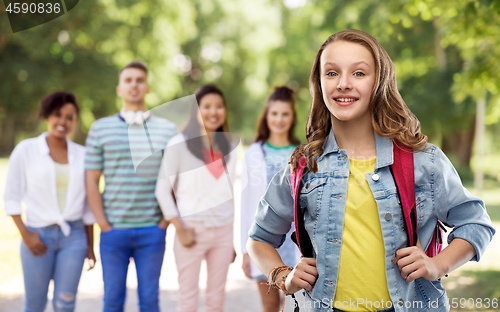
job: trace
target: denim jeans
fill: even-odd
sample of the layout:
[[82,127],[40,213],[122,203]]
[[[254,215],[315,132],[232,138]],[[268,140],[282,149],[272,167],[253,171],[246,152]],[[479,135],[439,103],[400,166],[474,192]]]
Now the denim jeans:
[[22,241],[21,245],[21,258],[24,278],[25,292],[25,297],[24,312],[44,312],[47,301],[47,295],[50,279],[54,280],[53,308],[55,312],[69,312],[74,311],[76,294],[87,250],[87,238],[83,222],[80,220],[67,223],[71,226],[71,232],[68,237],[64,236],[59,226],[55,225],[39,228],[28,227],[29,230],[38,232],[42,241],[47,247],[48,253],[43,256],[34,256]]
[[151,227],[127,229],[114,228],[110,231],[101,233],[100,248],[101,260],[103,269],[104,289],[104,312],[122,312],[125,300],[126,292],[126,280],[130,257],[134,259],[137,272],[139,305],[141,312],[155,312],[159,311],[159,279],[165,251],[165,244],[166,230],[162,229],[157,226]]

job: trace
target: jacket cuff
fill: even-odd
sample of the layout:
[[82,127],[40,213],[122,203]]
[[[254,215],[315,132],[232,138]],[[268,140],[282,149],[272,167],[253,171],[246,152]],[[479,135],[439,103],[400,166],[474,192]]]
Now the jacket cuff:
[[265,230],[261,227],[255,222],[254,222],[249,232],[249,237],[257,241],[263,242],[268,244],[272,246],[277,249],[278,248],[282,245],[286,238],[286,234],[274,234],[269,232]]
[[487,246],[490,241],[495,233],[495,229],[486,226],[475,223],[465,224],[461,226],[456,228],[449,234],[448,239],[448,245],[454,238],[459,238],[463,239],[467,241],[475,248],[476,254],[470,261],[479,261]]

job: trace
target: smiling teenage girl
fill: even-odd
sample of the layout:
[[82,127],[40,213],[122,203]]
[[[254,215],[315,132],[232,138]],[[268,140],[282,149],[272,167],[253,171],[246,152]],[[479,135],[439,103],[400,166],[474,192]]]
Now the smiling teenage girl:
[[[282,269],[275,277],[275,281],[285,280],[283,288],[291,294],[303,288],[306,292],[306,311],[323,311],[339,310],[348,311],[427,311],[447,311],[447,297],[438,279],[470,260],[478,261],[495,232],[481,200],[471,195],[463,186],[453,166],[438,147],[427,143],[427,137],[420,132],[420,124],[405,104],[397,90],[394,66],[388,55],[375,38],[359,30],[345,30],[329,37],[317,54],[310,77],[310,87],[312,102],[306,129],[307,143],[297,148],[292,157],[292,166],[281,170],[273,179],[266,193],[260,202],[247,247],[250,255],[262,272],[268,272],[283,264],[275,248],[279,246],[293,219],[293,201],[290,183],[290,173],[297,155],[306,155],[308,172],[303,175],[300,197],[301,207],[305,207],[305,227],[312,241],[315,258],[303,258],[294,269]],[[418,219],[418,247],[407,247],[407,237],[396,187],[390,168],[393,160],[394,139],[414,150],[414,169]],[[427,257],[424,251],[429,245],[438,219],[454,228],[448,238],[450,244],[434,258]]]
[[[270,291],[268,286],[261,284],[268,278],[262,275],[251,261],[245,248],[248,237],[248,232],[252,224],[259,200],[265,192],[270,181],[277,172],[287,165],[289,158],[299,143],[294,134],[296,118],[294,91],[285,86],[276,87],[274,92],[270,95],[265,109],[259,122],[257,136],[254,143],[245,150],[245,159],[248,172],[248,185],[242,190],[241,207],[241,236],[243,259],[242,267],[246,276],[257,280],[264,312],[275,312],[279,310],[280,304],[280,296],[279,291],[274,289]],[[287,239],[278,251],[284,263],[293,267],[298,261],[299,251],[291,240]]]
[[[90,270],[94,266],[95,260],[93,249],[93,224],[95,220],[87,204],[84,175],[85,148],[68,139],[77,119],[79,109],[74,95],[67,92],[55,92],[42,100],[39,116],[47,121],[48,131],[38,137],[25,140],[18,144],[9,158],[9,169],[4,197],[6,213],[12,217],[22,236],[21,253],[25,290],[24,311],[44,311],[47,300],[47,295],[50,279],[54,280],[53,308],[55,312],[74,311],[76,294],[85,258],[91,260]],[[23,223],[21,201],[26,204],[26,219]]]
[[[207,266],[207,285],[204,306],[206,312],[220,312],[224,311],[225,286],[228,268],[235,257],[233,245],[233,224],[234,206],[231,181],[234,181],[237,152],[227,134],[226,107],[222,92],[215,85],[204,85],[195,94],[198,104],[193,105],[189,121],[183,132],[173,137],[166,148],[156,189],[156,195],[165,218],[176,227],[176,236],[174,244],[174,250],[179,282],[179,299],[176,312],[197,312],[199,291],[198,285],[201,263],[205,259]],[[172,189],[175,195],[175,203],[172,194]]]

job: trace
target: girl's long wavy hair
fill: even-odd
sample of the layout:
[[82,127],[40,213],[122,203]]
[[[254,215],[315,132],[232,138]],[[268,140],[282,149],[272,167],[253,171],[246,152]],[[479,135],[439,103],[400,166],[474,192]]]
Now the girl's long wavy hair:
[[259,142],[263,145],[269,138],[271,133],[268,124],[267,116],[269,111],[270,106],[276,101],[280,101],[285,102],[290,104],[292,111],[293,117],[292,115],[293,120],[292,124],[288,132],[288,140],[291,144],[295,145],[299,145],[300,141],[296,138],[295,134],[295,128],[297,119],[297,115],[295,107],[295,92],[291,89],[285,86],[274,87],[274,91],[269,97],[265,109],[260,118],[258,124],[258,131],[254,142]]
[[320,47],[313,65],[309,81],[309,88],[311,96],[311,105],[306,126],[306,133],[307,143],[300,146],[293,152],[290,161],[292,172],[296,167],[296,162],[301,154],[307,158],[307,167],[314,172],[317,172],[317,164],[315,158],[323,153],[323,144],[331,129],[331,115],[323,100],[320,78],[320,60],[323,52],[329,44],[338,41],[345,41],[360,44],[369,50],[374,58],[375,66],[375,80],[369,103],[372,119],[372,125],[377,135],[393,139],[414,150],[424,150],[428,137],[421,133],[420,124],[417,118],[409,109],[398,91],[394,65],[388,54],[376,39],[367,33],[359,30],[351,29],[332,34]]

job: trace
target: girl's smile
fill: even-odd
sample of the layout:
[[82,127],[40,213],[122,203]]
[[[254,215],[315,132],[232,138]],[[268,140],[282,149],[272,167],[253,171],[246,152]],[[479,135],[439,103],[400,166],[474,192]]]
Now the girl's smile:
[[340,106],[348,106],[354,103],[360,99],[353,97],[345,95],[344,95],[336,98],[334,98],[335,102]]

